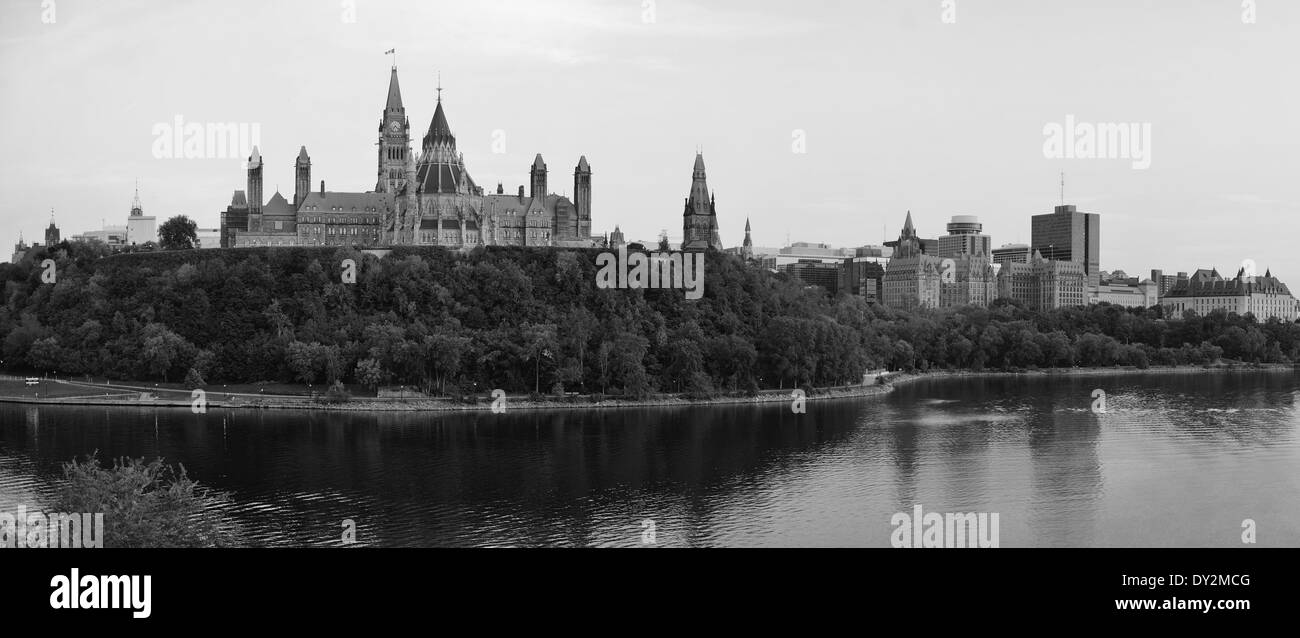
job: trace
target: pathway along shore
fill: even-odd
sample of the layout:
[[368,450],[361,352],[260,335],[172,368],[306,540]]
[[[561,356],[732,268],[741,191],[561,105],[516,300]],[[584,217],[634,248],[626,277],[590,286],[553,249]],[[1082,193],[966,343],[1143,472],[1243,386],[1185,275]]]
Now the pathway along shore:
[[[901,385],[925,379],[1069,376],[1073,377],[1154,374],[1208,374],[1230,372],[1300,373],[1300,366],[1288,364],[1220,364],[1205,366],[1079,368],[1035,370],[1017,372],[995,371],[940,371],[888,374],[886,382],[824,388],[805,389],[805,400],[812,401],[884,396]],[[480,396],[472,403],[448,399],[353,398],[339,402],[328,402],[321,398],[291,395],[231,394],[208,392],[207,411],[256,409],[373,412],[445,412],[492,411],[493,398]],[[557,410],[700,406],[716,405],[793,403],[797,398],[792,390],[764,390],[752,396],[723,396],[701,399],[661,394],[639,400],[609,399],[594,400],[589,396],[558,397],[546,400],[530,400],[526,395],[506,396],[505,409],[512,412],[522,410],[538,411]],[[40,405],[157,408],[191,408],[194,404],[187,391],[150,389],[144,386],[114,385],[109,386],[66,381],[54,381],[66,388],[84,388],[86,393],[67,397],[45,398],[0,395],[0,403]],[[140,398],[150,393],[174,395],[168,398]],[[104,393],[112,396],[98,397],[95,393]]]

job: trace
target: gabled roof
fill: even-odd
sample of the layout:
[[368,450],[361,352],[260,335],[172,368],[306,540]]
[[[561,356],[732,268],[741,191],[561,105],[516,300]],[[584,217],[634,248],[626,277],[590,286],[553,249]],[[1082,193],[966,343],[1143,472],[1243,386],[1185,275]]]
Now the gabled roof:
[[[392,194],[382,193],[327,192],[322,195],[320,191],[312,191],[307,196],[299,208],[299,212],[316,213],[351,213],[380,212],[392,210],[393,204]],[[334,208],[342,209],[336,212]]]
[[270,199],[262,208],[262,214],[265,216],[293,216],[295,212],[293,207],[277,190]]

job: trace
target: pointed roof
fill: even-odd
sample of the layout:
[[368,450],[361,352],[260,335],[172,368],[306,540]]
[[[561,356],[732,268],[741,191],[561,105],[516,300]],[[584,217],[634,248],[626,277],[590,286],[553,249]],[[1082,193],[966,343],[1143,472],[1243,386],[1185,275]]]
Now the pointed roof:
[[745,228],[745,232],[748,233],[751,231],[751,227],[749,218],[747,217]]
[[534,169],[545,169],[546,167],[545,163],[540,153],[538,153],[535,158],[533,166]]
[[310,158],[306,150],[305,145],[300,148],[300,152],[298,156],[298,160],[305,160],[309,161]]
[[257,168],[261,166],[261,155],[258,146],[255,145],[249,158],[248,163],[249,169]]
[[906,234],[910,233],[915,234],[915,229],[910,211],[908,209],[905,222],[903,229],[903,233]]
[[262,213],[267,216],[274,216],[278,215],[285,216],[290,216],[295,214],[295,210],[283,195],[277,190],[263,208]]
[[586,156],[581,156],[577,167],[579,171],[589,171],[590,168]]
[[442,136],[451,137],[451,133],[440,98],[430,125],[429,136]]
[[[131,215],[136,216],[142,216],[142,204],[139,196],[138,181],[137,182],[134,193],[134,197],[132,202]],[[53,225],[53,212],[52,210],[51,219],[51,225]]]
[[404,109],[401,96],[396,65],[391,70],[390,82],[385,110],[387,111],[399,111]]
[[698,152],[694,164],[694,171],[704,171],[705,167],[702,155],[702,153]]

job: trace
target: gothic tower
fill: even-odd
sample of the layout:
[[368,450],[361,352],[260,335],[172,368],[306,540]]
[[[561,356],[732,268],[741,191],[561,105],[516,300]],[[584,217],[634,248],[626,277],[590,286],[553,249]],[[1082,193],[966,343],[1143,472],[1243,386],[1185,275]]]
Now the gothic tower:
[[912,217],[909,210],[906,216],[905,223],[899,237],[898,246],[894,251],[893,256],[898,257],[913,257],[922,254],[920,241],[918,237],[913,224]]
[[530,181],[531,185],[530,196],[535,199],[540,198],[544,198],[547,194],[547,168],[540,153],[538,153],[530,172]]
[[402,102],[396,66],[392,67],[386,105],[382,115],[379,127],[378,156],[378,179],[376,191],[397,194],[405,182],[405,169],[410,153],[410,125]]
[[591,169],[585,156],[581,156],[574,174],[574,201],[577,211],[578,222],[577,227],[577,239],[587,239],[591,234]]
[[[49,225],[45,231],[45,238],[46,246],[53,246],[60,242],[60,232],[55,223],[53,209],[51,209],[51,216]],[[138,205],[138,190],[136,201]]]
[[258,147],[254,146],[248,161],[247,180],[247,199],[249,210],[248,232],[261,232],[261,217],[263,201],[263,193],[262,189],[263,179],[263,164]]
[[751,228],[749,219],[747,217],[745,229],[745,236],[742,247],[741,254],[745,259],[753,259],[753,245],[751,235]]
[[311,163],[310,158],[304,146],[302,146],[295,164],[295,192],[293,204],[296,211],[311,191]]
[[710,196],[707,184],[705,167],[702,154],[697,153],[693,170],[690,194],[686,200],[683,218],[683,233],[682,250],[693,251],[702,251],[708,249],[722,250],[722,246],[720,241],[716,216],[716,200]]
[[421,216],[420,195],[422,191],[417,178],[418,171],[414,154],[409,154],[405,169],[404,196],[403,194],[405,213],[399,216],[398,243],[412,245],[420,243],[418,235],[421,222]]

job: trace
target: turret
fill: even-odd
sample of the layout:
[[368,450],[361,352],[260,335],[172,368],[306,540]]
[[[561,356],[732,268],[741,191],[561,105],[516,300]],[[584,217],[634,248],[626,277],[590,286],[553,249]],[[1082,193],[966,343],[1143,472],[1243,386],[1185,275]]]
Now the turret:
[[531,184],[530,197],[535,198],[544,198],[547,193],[547,168],[540,153],[537,155],[530,171],[530,180]]
[[295,193],[293,202],[295,210],[299,208],[310,192],[311,176],[311,163],[310,158],[304,146],[302,146],[295,163]]

